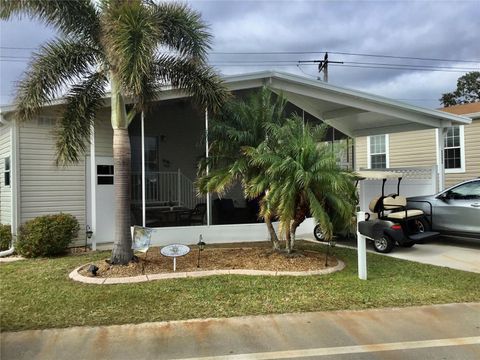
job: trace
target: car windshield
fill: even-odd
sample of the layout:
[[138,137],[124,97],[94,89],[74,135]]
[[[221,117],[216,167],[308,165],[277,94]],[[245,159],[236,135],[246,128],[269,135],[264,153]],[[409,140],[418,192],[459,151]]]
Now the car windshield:
[[476,181],[472,182],[460,185],[448,191],[448,197],[456,199],[480,199],[480,181]]

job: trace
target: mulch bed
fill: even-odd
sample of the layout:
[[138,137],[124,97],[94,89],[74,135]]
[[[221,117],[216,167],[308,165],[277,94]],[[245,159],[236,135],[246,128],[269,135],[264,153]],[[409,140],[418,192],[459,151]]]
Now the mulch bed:
[[[213,270],[226,270],[239,269],[281,271],[309,271],[325,269],[326,254],[313,251],[302,251],[290,256],[284,253],[273,252],[270,248],[210,248],[201,252],[200,267],[197,269],[197,261],[198,251],[194,246],[187,255],[176,258],[176,272],[183,272]],[[112,266],[106,260],[93,263],[100,269],[96,272],[98,277],[126,277],[146,274],[173,273],[173,258],[169,258],[160,254],[159,248],[152,248],[145,254],[137,254],[138,261],[124,266],[116,265]],[[337,259],[329,255],[327,267],[333,267],[338,264]],[[88,265],[79,271],[81,275],[87,276],[91,275],[87,271]]]

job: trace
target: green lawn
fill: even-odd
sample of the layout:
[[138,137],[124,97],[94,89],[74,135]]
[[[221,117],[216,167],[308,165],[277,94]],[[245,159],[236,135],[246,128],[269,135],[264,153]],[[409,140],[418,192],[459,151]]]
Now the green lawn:
[[[410,262],[368,253],[368,281],[357,280],[356,251],[335,247],[334,253],[347,264],[346,270],[333,274],[321,276],[287,277],[242,276],[230,275],[203,278],[166,280],[143,283],[101,286],[77,283],[68,279],[69,272],[76,267],[94,260],[109,257],[106,252],[51,259],[29,260],[0,265],[1,330],[5,331],[85,325],[102,325],[213,317],[350,309],[357,309],[410,306],[414,305],[480,301],[480,274],[470,273]],[[301,248],[321,248],[320,244],[302,243]]]

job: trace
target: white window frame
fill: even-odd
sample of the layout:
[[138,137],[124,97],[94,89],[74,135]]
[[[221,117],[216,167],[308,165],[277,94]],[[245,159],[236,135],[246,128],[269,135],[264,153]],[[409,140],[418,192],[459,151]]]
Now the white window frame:
[[[461,167],[459,168],[449,169],[445,168],[444,163],[443,166],[444,170],[446,174],[453,173],[465,173],[466,171],[465,156],[465,152],[464,129],[464,125],[455,125],[459,127],[460,147]],[[437,164],[439,165],[441,160],[438,158],[439,154],[438,134],[439,128],[435,129],[436,133]],[[444,162],[445,156],[445,146],[444,148],[444,152],[442,158]],[[442,139],[442,141],[445,141],[445,135]]]
[[[4,157],[3,175],[3,179],[4,187],[9,188],[11,187],[12,183],[12,165],[11,156],[9,155]],[[7,185],[5,181],[7,175],[8,173],[9,184]],[[7,158],[9,163],[9,168],[7,171],[6,166]]]
[[[389,153],[389,135],[387,134],[380,134],[376,135],[372,135],[375,136],[381,135],[385,136],[385,146],[386,164],[386,168],[390,168]],[[370,150],[371,136],[367,136],[367,168],[371,170],[371,155],[377,155],[382,154],[384,153],[379,153],[371,154]]]

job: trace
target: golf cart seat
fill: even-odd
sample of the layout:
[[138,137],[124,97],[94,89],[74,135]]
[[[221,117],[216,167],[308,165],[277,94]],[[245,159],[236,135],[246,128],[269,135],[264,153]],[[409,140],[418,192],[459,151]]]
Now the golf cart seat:
[[385,216],[390,219],[400,220],[424,215],[424,212],[422,210],[414,209],[410,209],[406,210],[407,201],[405,197],[398,195],[393,196],[388,196],[383,199],[383,206],[384,210],[392,211]]

